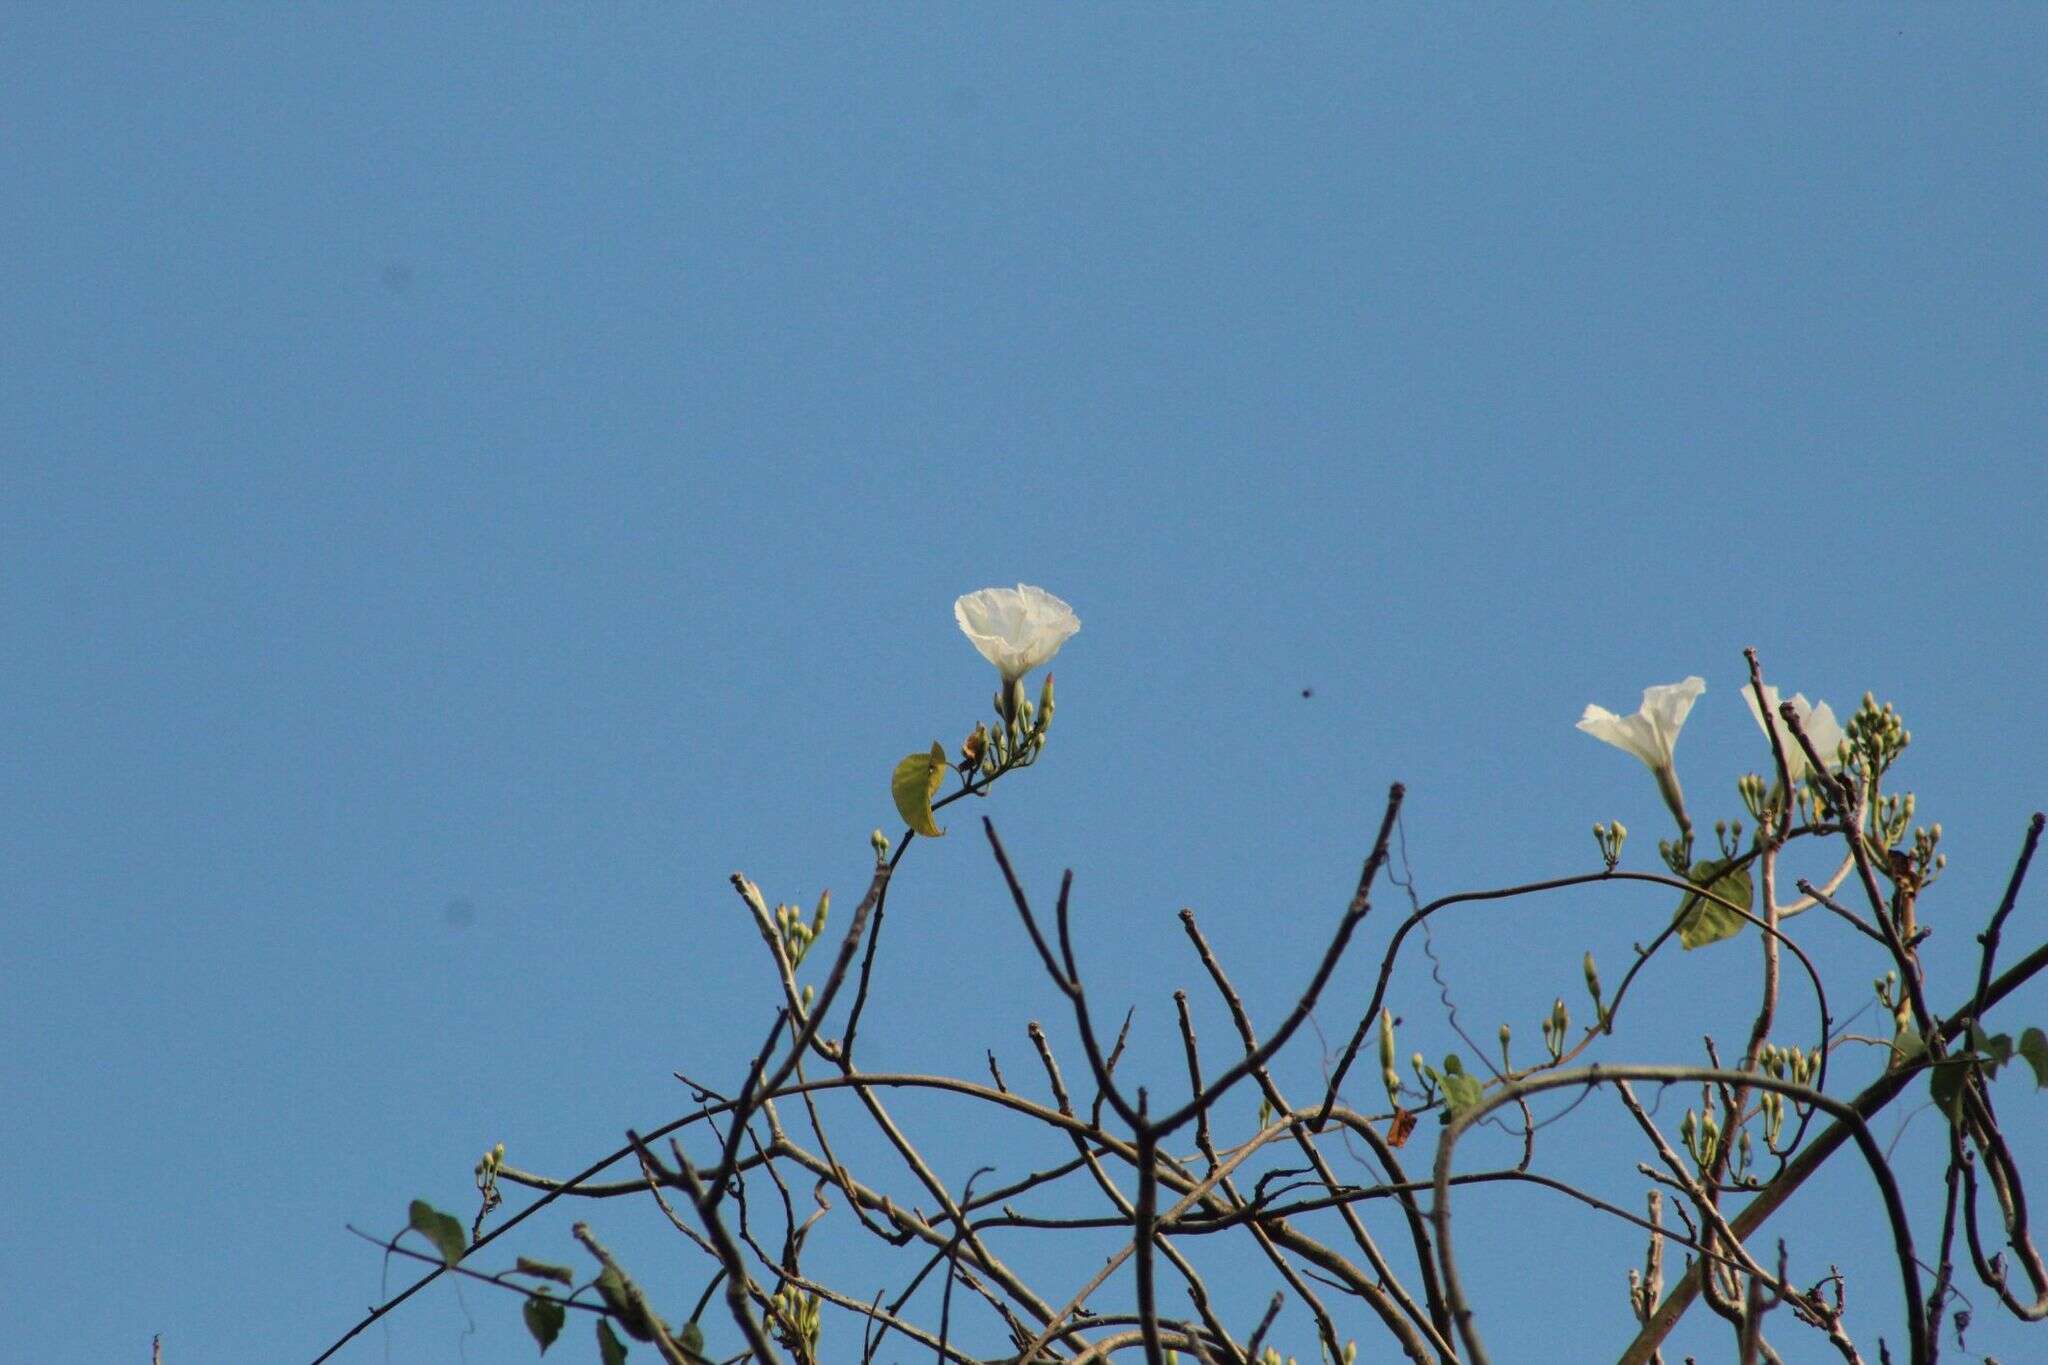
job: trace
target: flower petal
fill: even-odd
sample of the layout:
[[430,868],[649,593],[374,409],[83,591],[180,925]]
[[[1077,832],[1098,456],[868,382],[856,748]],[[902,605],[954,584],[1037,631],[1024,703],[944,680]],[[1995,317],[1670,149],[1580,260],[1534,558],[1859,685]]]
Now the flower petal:
[[[1830,761],[1845,735],[1827,703],[1810,704],[1802,693],[1794,693],[1789,702],[1803,729],[1824,762]],[[1781,726],[1788,775],[1795,781],[1811,770],[1804,753],[1794,738]],[[1751,688],[1744,688],[1744,696],[1760,728],[1768,735],[1770,728]],[[1780,705],[1780,694],[1776,687],[1764,685],[1765,700],[1775,722]]]
[[1079,630],[1080,622],[1068,604],[1041,588],[1021,583],[1016,588],[990,587],[960,597],[955,604],[955,620],[980,653],[1001,671],[1006,681],[1014,680],[1051,659],[1067,639]]
[[1578,728],[1639,758],[1656,773],[1670,769],[1677,735],[1696,699],[1707,688],[1704,679],[1693,675],[1678,683],[1646,687],[1641,708],[1632,716],[1620,717],[1602,707],[1588,705],[1578,724]]

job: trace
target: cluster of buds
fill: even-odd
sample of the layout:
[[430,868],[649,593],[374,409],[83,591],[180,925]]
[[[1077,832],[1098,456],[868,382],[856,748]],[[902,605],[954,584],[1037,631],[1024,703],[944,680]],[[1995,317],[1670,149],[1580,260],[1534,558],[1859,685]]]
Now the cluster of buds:
[[779,1341],[802,1361],[815,1361],[822,1323],[820,1297],[786,1282],[770,1300],[769,1305]]
[[[1761,1069],[1771,1077],[1810,1087],[1818,1078],[1823,1055],[1818,1051],[1810,1053],[1795,1045],[1789,1047],[1772,1044],[1761,1049],[1758,1059]],[[1765,1143],[1775,1150],[1782,1132],[1786,1108],[1785,1095],[1773,1089],[1760,1092],[1759,1107],[1763,1117]]]
[[994,695],[994,709],[999,723],[994,727],[978,724],[962,743],[960,769],[968,777],[977,772],[987,779],[1013,767],[1027,766],[1036,760],[1046,741],[1055,708],[1053,674],[1046,673],[1036,706],[1026,697],[1021,679],[1008,680]]
[[1390,1009],[1383,1007],[1379,1023],[1379,1055],[1382,1065],[1383,1082],[1390,1102],[1398,1106],[1402,1084],[1396,1065],[1394,1022]]
[[1618,864],[1628,832],[1626,826],[1617,820],[1611,824],[1597,823],[1593,825],[1593,833],[1601,856],[1607,870],[1612,871]]
[[830,894],[828,890],[822,893],[810,921],[806,923],[799,907],[787,904],[778,904],[773,911],[773,921],[792,970],[798,967],[824,929],[829,909]]
[[1908,855],[1907,874],[1914,888],[1924,888],[1946,868],[1947,856],[1936,849],[1942,835],[1942,825],[1937,821],[1929,827],[1914,827],[1912,849]]
[[1764,1047],[1759,1054],[1759,1064],[1766,1073],[1774,1078],[1809,1087],[1818,1075],[1822,1059],[1820,1051],[1810,1053],[1795,1045],[1789,1047],[1772,1044]]
[[476,1186],[483,1198],[484,1214],[494,1210],[503,1200],[496,1186],[497,1175],[503,1164],[505,1153],[504,1142],[499,1142],[484,1152],[474,1171]]
[[1777,1091],[1765,1090],[1760,1094],[1759,1107],[1763,1117],[1765,1142],[1775,1150],[1782,1133],[1785,1113],[1785,1097]]
[[1735,858],[1740,849],[1740,842],[1744,826],[1740,821],[1717,820],[1714,826],[1719,847],[1724,860]]
[[1879,704],[1872,693],[1866,692],[1858,709],[1845,728],[1845,737],[1839,756],[1846,767],[1852,763],[1862,769],[1867,780],[1884,773],[1911,742],[1911,735],[1890,703]]
[[[1298,1365],[1296,1358],[1291,1356],[1284,1357],[1276,1347],[1267,1346],[1258,1357],[1257,1365]],[[1356,1341],[1346,1341],[1339,1365],[1354,1365],[1359,1354]],[[1165,1359],[1172,1365],[1178,1365],[1179,1357],[1177,1352],[1169,1350],[1165,1354]]]
[[1658,846],[1659,855],[1672,872],[1681,877],[1688,877],[1691,865],[1693,841],[1689,832],[1674,840],[1660,840]]
[[1705,1172],[1712,1166],[1720,1150],[1722,1132],[1713,1104],[1709,1100],[1700,1114],[1689,1107],[1681,1119],[1680,1128],[1681,1139],[1700,1171]]
[[1780,803],[1773,799],[1777,794],[1761,775],[1754,773],[1747,773],[1738,778],[1738,792],[1745,808],[1761,829],[1774,825]]
[[875,855],[877,867],[887,863],[890,849],[890,840],[879,827],[872,831],[870,838],[870,845]]
[[1873,987],[1878,1000],[1892,1015],[1896,1030],[1902,1033],[1912,1026],[1912,1013],[1909,995],[1900,985],[1897,970],[1891,970],[1873,980]]
[[1870,814],[1870,842],[1875,850],[1887,850],[1897,845],[1904,837],[1911,824],[1916,802],[1911,791],[1901,794],[1884,796]]
[[1545,1044],[1553,1062],[1560,1061],[1567,1046],[1570,1023],[1569,1010],[1560,996],[1555,1002],[1552,1010],[1542,1023],[1542,1031]]

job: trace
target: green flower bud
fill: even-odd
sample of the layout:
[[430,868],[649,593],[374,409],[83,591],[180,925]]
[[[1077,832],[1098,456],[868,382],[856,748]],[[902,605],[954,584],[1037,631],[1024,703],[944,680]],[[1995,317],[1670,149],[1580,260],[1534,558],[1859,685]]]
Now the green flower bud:
[[890,842],[881,829],[877,828],[871,834],[870,842],[878,862],[885,861],[888,855]]
[[1379,1022],[1379,1048],[1383,1069],[1392,1070],[1395,1064],[1395,1041],[1393,1020],[1390,1009],[1383,1007]]

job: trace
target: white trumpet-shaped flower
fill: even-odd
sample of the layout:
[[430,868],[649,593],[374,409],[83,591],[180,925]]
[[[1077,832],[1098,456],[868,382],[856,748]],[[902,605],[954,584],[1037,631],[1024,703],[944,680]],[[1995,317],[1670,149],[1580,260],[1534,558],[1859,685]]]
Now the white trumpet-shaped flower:
[[1661,777],[1671,771],[1677,737],[1694,703],[1707,687],[1703,678],[1694,675],[1678,683],[1648,687],[1644,692],[1640,711],[1625,718],[1597,705],[1587,705],[1576,728],[1634,755]]
[[1654,773],[1661,795],[1679,827],[1685,849],[1690,847],[1692,829],[1675,769],[1674,748],[1681,729],[1696,700],[1707,689],[1703,678],[1693,675],[1678,683],[1646,687],[1639,712],[1625,718],[1596,705],[1588,705],[1577,725],[1579,729],[1638,757]]
[[[1810,705],[1803,694],[1796,693],[1789,699],[1802,728],[1825,763],[1831,760],[1845,736],[1830,707],[1824,702]],[[1802,749],[1778,719],[1780,697],[1777,687],[1765,685],[1763,691],[1773,720],[1778,722],[1782,737],[1788,775],[1795,782],[1809,771],[1810,766]],[[1753,688],[1744,688],[1743,696],[1759,726],[1769,736],[1770,730]]]
[[957,598],[954,608],[955,620],[979,652],[1000,670],[1007,686],[1051,659],[1068,639],[1080,629],[1080,621],[1066,602],[1038,587],[1021,584],[1014,588],[990,587]]

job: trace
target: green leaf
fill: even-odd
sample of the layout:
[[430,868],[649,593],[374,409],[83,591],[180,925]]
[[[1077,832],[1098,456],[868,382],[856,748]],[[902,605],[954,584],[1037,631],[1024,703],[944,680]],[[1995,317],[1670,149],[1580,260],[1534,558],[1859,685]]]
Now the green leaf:
[[538,1344],[542,1356],[559,1336],[565,1323],[566,1313],[563,1305],[550,1298],[534,1295],[526,1299],[522,1314],[527,1328]]
[[445,1262],[452,1265],[462,1258],[468,1248],[467,1238],[460,1222],[450,1215],[437,1210],[424,1201],[415,1199],[411,1202],[409,1210],[409,1228],[424,1234],[440,1253]]
[[691,1321],[686,1323],[675,1338],[677,1345],[690,1355],[699,1357],[703,1356],[705,1347],[703,1333],[697,1322]]
[[1452,1119],[1479,1105],[1482,1099],[1482,1086],[1478,1079],[1466,1073],[1457,1054],[1446,1055],[1442,1076],[1442,1084],[1447,1113]]
[[940,837],[945,832],[935,825],[931,806],[949,766],[943,745],[935,742],[930,751],[907,756],[897,764],[892,777],[892,796],[900,816],[915,833],[928,837]]
[[[1716,901],[1690,892],[1681,903],[1678,913],[1679,936],[1682,946],[1688,950],[1730,938],[1739,933],[1746,921]],[[1694,864],[1688,876],[1692,882],[1714,896],[1747,910],[1752,906],[1752,882],[1747,868],[1716,861],[1704,860]]]
[[1986,1073],[1992,1076],[2015,1054],[2011,1036],[2003,1034],[1988,1037],[1973,1023],[1971,1027],[1973,1048],[1987,1057]]
[[606,1306],[630,1336],[641,1341],[654,1341],[654,1333],[632,1291],[633,1286],[616,1266],[606,1266],[598,1276],[594,1284]]
[[[656,1339],[655,1323],[650,1306],[635,1284],[615,1266],[608,1266],[596,1277],[595,1286],[606,1307],[630,1337],[650,1343]],[[661,1329],[672,1337],[675,1332],[662,1322]]]
[[595,1325],[602,1365],[624,1365],[628,1353],[627,1349],[612,1330],[608,1321],[600,1318]]
[[2023,1031],[2016,1049],[2017,1053],[2028,1062],[2034,1073],[2038,1088],[2048,1088],[2048,1036],[2040,1028],[2030,1027]]
[[1934,1101],[1953,1123],[1960,1123],[1962,1116],[1962,1097],[1967,1076],[1978,1060],[1973,1053],[1958,1057],[1945,1058],[1930,1067],[1930,1092]]
[[568,1267],[534,1260],[521,1256],[517,1260],[514,1272],[512,1272],[556,1281],[566,1286],[573,1286],[575,1282],[574,1272]]
[[1926,1044],[1916,1025],[1909,1021],[1899,1027],[1893,1043],[1896,1054],[1893,1066],[1902,1066],[1918,1059],[1926,1052]]

